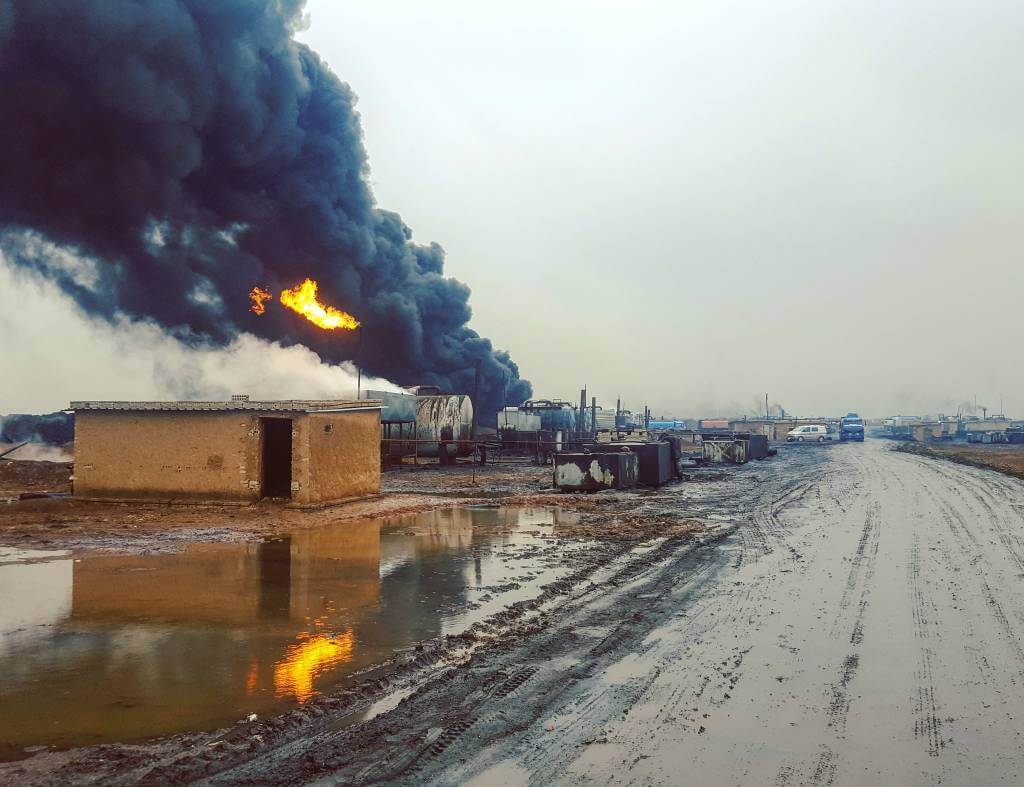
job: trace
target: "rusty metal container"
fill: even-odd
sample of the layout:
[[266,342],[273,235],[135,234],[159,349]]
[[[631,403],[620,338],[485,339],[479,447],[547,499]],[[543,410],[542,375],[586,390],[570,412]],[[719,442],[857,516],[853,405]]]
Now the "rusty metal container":
[[736,439],[728,440],[704,440],[703,445],[703,458],[706,462],[715,463],[743,464],[748,461],[748,441]]
[[416,397],[416,440],[425,441],[419,444],[418,453],[424,456],[437,456],[440,442],[448,443],[448,452],[450,456],[471,453],[473,407],[470,398],[464,395],[428,395]]
[[637,482],[646,486],[659,486],[669,481],[675,476],[672,455],[672,447],[669,442],[659,441],[657,442],[622,442],[612,443],[600,448],[601,452],[621,452],[626,451],[636,454],[638,458],[638,469]]
[[747,460],[759,460],[769,457],[769,441],[767,436],[763,434],[752,434],[744,433],[742,434],[737,434],[735,438],[747,441]]
[[563,491],[597,491],[607,489],[623,489],[635,486],[637,481],[638,456],[631,452],[596,454],[572,453],[557,453],[554,457],[554,486]]

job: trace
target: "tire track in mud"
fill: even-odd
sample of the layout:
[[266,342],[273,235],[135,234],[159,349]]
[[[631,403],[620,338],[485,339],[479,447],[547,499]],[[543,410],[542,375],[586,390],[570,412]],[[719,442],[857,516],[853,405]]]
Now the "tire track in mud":
[[860,647],[864,640],[864,620],[868,607],[880,540],[880,507],[877,501],[870,501],[866,506],[862,531],[857,543],[846,585],[838,605],[836,624],[832,631],[833,638],[841,638],[847,629],[839,627],[844,623],[849,627],[849,622],[845,613],[850,607],[855,595],[857,599],[856,611],[848,636],[849,643],[854,649],[843,661],[836,681],[832,684],[826,725],[838,735],[843,734],[851,704],[849,689],[860,665]]
[[[713,573],[714,565],[705,563],[698,554],[706,547],[666,539],[658,548],[635,555],[631,571],[623,570],[604,585],[606,594],[628,593],[633,600],[625,617],[600,594],[588,593],[580,600],[549,613],[559,618],[532,628],[520,647],[515,636],[495,653],[481,652],[442,686],[431,683],[402,703],[397,710],[366,724],[309,742],[301,754],[293,751],[286,761],[275,763],[272,781],[280,784],[307,779],[315,774],[332,773],[344,781],[358,783],[435,781],[449,762],[464,760],[469,754],[535,725],[550,705],[581,682],[590,680],[596,670],[615,661],[620,653],[643,651],[643,639],[663,613],[658,604],[693,563]],[[215,782],[253,779],[263,771],[249,763],[215,778]],[[574,633],[583,625],[590,629],[607,627],[608,634],[600,638]],[[381,736],[389,740],[389,757],[381,757],[381,747],[373,744]],[[725,534],[706,540],[709,545]]]
[[[932,563],[921,550],[922,526],[931,523],[936,516],[949,525],[953,516],[959,516],[952,507],[931,485],[931,467],[913,463],[916,486],[911,508],[912,532],[906,558],[906,583],[911,616],[912,634],[917,647],[917,662],[913,673],[914,685],[910,696],[914,739],[923,741],[927,755],[934,758],[939,757],[947,742],[943,732],[943,723],[937,691],[936,649],[941,643],[945,621],[922,576],[922,569]],[[928,548],[941,556],[946,573],[952,575],[959,571],[948,546],[943,540],[937,545]],[[930,526],[925,532],[931,541],[936,536]],[[977,547],[980,541],[970,532],[969,539]],[[964,554],[964,546],[961,538],[959,554]],[[933,572],[939,566],[932,566]]]
[[[936,765],[922,767],[913,781],[966,783],[977,779],[970,766],[981,764],[1006,778],[1014,771],[998,771],[999,755],[991,754],[987,730],[1002,736],[1001,744],[1011,746],[1002,753],[1019,764],[1021,759],[1012,731],[1006,735],[1004,724],[1016,725],[1013,698],[1020,702],[1018,686],[1024,686],[1024,648],[1017,633],[1024,618],[1021,592],[1024,519],[1020,515],[1024,484],[981,469],[965,474],[926,459],[890,454],[875,467],[859,467],[869,481],[867,486],[882,490],[872,512],[887,529],[893,525],[892,538],[883,540],[886,577],[901,562],[904,569],[910,641],[908,671],[910,737]],[[838,608],[854,614],[850,652],[843,660],[829,689],[828,721],[836,740],[823,742],[819,756],[786,764],[777,772],[776,784],[832,784],[841,766],[848,777],[860,773],[858,752],[849,751],[845,728],[851,687],[889,667],[864,661],[866,651],[877,659],[879,643],[864,651],[867,623],[876,618],[870,608],[871,576],[877,566],[867,556],[873,552],[871,526],[867,520],[858,538]],[[967,734],[953,758],[942,754],[954,744],[950,724]],[[899,609],[886,609],[882,618],[899,633]],[[967,717],[958,727],[943,707],[943,696],[949,710]],[[862,719],[858,725],[856,739],[873,739]],[[837,640],[846,628],[838,619],[830,631]],[[892,547],[898,543],[904,560],[893,562]],[[965,747],[975,741],[981,744],[977,751]],[[1009,713],[996,710],[1009,704]]]
[[[772,554],[773,564],[792,566],[799,560],[781,534],[786,528],[768,503],[783,496],[769,492],[747,497],[748,517],[729,540],[717,548],[733,571],[740,566],[763,577],[763,582],[731,584],[715,572],[716,589],[704,577],[692,577],[676,586],[676,597],[664,599],[676,611],[656,634],[658,639],[637,656],[645,658],[640,674],[608,680],[603,670],[595,674],[594,680],[580,686],[556,714],[557,733],[545,735],[534,727],[528,732],[529,746],[503,746],[488,759],[491,766],[508,758],[530,773],[534,783],[548,783],[564,778],[587,778],[567,769],[579,752],[607,746],[621,752],[627,764],[625,773],[602,774],[603,780],[630,782],[629,769],[645,760],[644,747],[651,738],[645,731],[651,725],[700,738],[716,712],[728,703],[743,674],[743,664],[750,647],[742,643],[761,622],[775,572],[772,568],[758,569],[760,559]],[[783,478],[778,485],[791,504],[809,485],[797,475],[797,479]],[[470,771],[454,770],[445,781],[458,781],[467,773],[480,773],[477,767]],[[638,726],[631,718],[637,708],[645,721]]]
[[907,562],[907,583],[910,597],[914,639],[919,641],[919,662],[915,673],[916,689],[913,699],[914,737],[926,740],[928,755],[937,757],[944,745],[941,735],[941,726],[936,699],[935,681],[932,663],[934,653],[929,644],[931,634],[930,630],[937,608],[922,592],[920,574],[921,560],[919,536],[915,530]]
[[[458,782],[473,776],[501,775],[501,766],[512,766],[535,783],[598,779],[613,783],[648,783],[669,780],[674,772],[651,767],[652,746],[683,745],[686,752],[720,756],[730,737],[715,737],[742,710],[734,696],[756,675],[763,680],[765,650],[750,654],[772,606],[800,610],[801,579],[810,561],[842,559],[827,544],[841,536],[830,530],[832,522],[841,522],[846,565],[833,595],[809,608],[820,618],[834,613],[813,636],[795,622],[803,636],[825,637],[844,654],[833,656],[831,680],[804,680],[802,693],[772,700],[766,687],[745,689],[768,717],[783,703],[810,701],[804,717],[824,720],[805,753],[764,773],[755,745],[733,751],[731,769],[746,781],[785,784],[832,784],[859,773],[858,752],[851,750],[851,733],[861,736],[864,719],[851,715],[861,686],[888,667],[878,662],[879,644],[872,599],[881,565],[897,574],[888,587],[907,602],[890,621],[907,614],[907,636],[913,645],[900,665],[907,677],[901,688],[910,700],[898,716],[878,722],[903,728],[907,742],[921,747],[921,757],[941,764],[919,773],[939,779],[955,758],[940,756],[946,746],[940,691],[952,666],[942,661],[950,646],[942,641],[944,600],[934,594],[942,587],[983,601],[1002,638],[1014,627],[1003,595],[994,593],[995,578],[982,585],[983,572],[993,570],[989,535],[964,517],[985,517],[986,527],[1012,526],[998,491],[989,512],[972,496],[960,497],[938,487],[942,480],[918,467],[904,475],[853,452],[836,455],[817,482],[798,477],[772,483],[761,502],[741,493],[736,504],[750,509],[736,533],[718,548],[722,563],[690,584],[678,581],[646,614],[654,626],[611,644],[570,677],[555,663],[524,682],[498,711],[490,701],[465,733],[455,728],[440,751],[401,777],[402,781]],[[979,677],[999,680],[982,652],[969,654],[968,665],[979,665]],[[943,573],[970,580],[971,591],[940,582]],[[886,537],[893,516],[907,529]],[[1008,566],[1014,559],[993,533]],[[816,684],[824,695],[816,705],[811,693]],[[607,624],[608,618],[587,620],[589,626]],[[878,561],[883,546],[890,550],[884,564]]]
[[[1024,687],[1024,648],[1016,638],[1022,595],[1006,588],[1020,579],[1022,485],[1014,479],[967,491],[984,476],[939,472],[924,458],[838,449],[794,452],[776,467],[749,465],[720,484],[678,487],[678,507],[715,513],[715,520],[737,525],[732,534],[696,550],[680,540],[637,549],[625,564],[566,589],[564,596],[422,684],[399,707],[359,725],[309,737],[277,751],[254,750],[249,760],[211,778],[215,782],[448,783],[500,781],[507,774],[536,783],[675,783],[684,779],[700,782],[803,784],[857,783],[878,773],[910,775],[908,782],[971,782],[974,753],[949,736],[958,729],[943,711],[970,699],[971,682],[984,683],[984,697],[1001,699]],[[993,712],[970,719],[981,736],[1009,725]],[[150,774],[172,780],[196,773],[183,767]],[[886,679],[891,696],[880,697],[872,682]],[[888,662],[886,633],[898,640]],[[888,716],[868,717],[878,706],[893,710]],[[875,752],[863,745],[888,738]],[[1001,756],[1022,758],[1008,747]]]
[[[932,628],[936,628],[939,622],[938,607],[923,588],[921,576],[922,558],[920,538],[918,527],[923,518],[923,510],[928,507],[916,486],[913,491],[911,510],[918,512],[912,519],[912,533],[906,561],[906,583],[910,607],[913,637],[917,645],[917,664],[913,674],[914,686],[911,695],[914,739],[924,739],[928,756],[938,757],[944,745],[941,730],[941,723],[936,696],[935,672],[933,668],[934,651],[931,646]],[[902,478],[897,479],[904,491],[908,482]]]
[[[917,519],[908,561],[908,587],[912,603],[914,638],[920,642],[919,661],[915,677],[917,684],[912,703],[915,719],[914,736],[925,741],[929,756],[938,757],[952,740],[944,738],[942,716],[936,694],[936,649],[947,626],[932,598],[923,592],[921,574],[922,556],[918,526],[932,517],[940,522],[953,540],[941,540],[929,549],[941,557],[941,577],[951,579],[946,585],[951,609],[962,609],[965,599],[978,598],[988,613],[992,631],[1008,651],[1016,667],[997,674],[988,655],[993,648],[969,616],[963,622],[966,634],[963,645],[965,663],[973,667],[975,680],[999,695],[1009,686],[1024,684],[1024,649],[1004,606],[990,583],[1006,575],[992,558],[1006,560],[1015,580],[1021,577],[1020,528],[1024,523],[1015,514],[1011,500],[1020,495],[1021,486],[1011,485],[991,471],[971,470],[959,473],[936,461],[916,457],[909,462],[919,475],[918,482],[928,506]],[[973,589],[966,589],[952,577],[964,576],[973,579]],[[1005,597],[1006,579],[998,581]],[[929,529],[928,535],[936,538],[938,534]],[[1003,515],[1008,506],[1011,514]],[[992,550],[997,543],[1002,549]]]
[[813,487],[813,483],[795,480],[783,483],[779,491],[769,493],[769,501],[767,505],[760,501],[751,504],[749,521],[736,532],[744,548],[738,551],[734,567],[739,569],[744,563],[755,562],[772,553],[778,545],[789,548],[791,557],[799,556],[781,535],[786,529],[780,516],[789,508],[798,505]]
[[[857,453],[846,458],[855,467],[841,477],[840,483],[832,483],[832,495],[847,497],[847,506],[838,506],[843,513],[851,513],[858,506],[863,505],[863,521],[850,559],[850,566],[842,592],[835,609],[835,619],[829,633],[831,639],[845,642],[851,647],[836,669],[835,678],[826,688],[825,726],[829,733],[829,741],[820,743],[818,755],[802,766],[799,761],[784,764],[774,779],[777,785],[799,784],[830,785],[834,783],[838,772],[839,760],[835,750],[843,745],[848,717],[852,706],[850,688],[860,671],[862,655],[861,648],[865,639],[865,621],[869,609],[873,578],[875,574],[882,533],[882,516],[880,503],[868,497],[863,490],[885,477]],[[851,477],[859,479],[847,486],[841,482]],[[863,478],[869,478],[872,482],[862,482]]]
[[[753,598],[749,590],[729,591],[727,600],[718,595],[712,602],[705,598],[705,577],[692,577],[680,590],[682,599],[693,598],[679,624],[659,633],[664,637],[682,636],[682,640],[694,643],[680,651],[670,647],[645,666],[642,674],[609,683],[606,671],[599,672],[578,698],[559,711],[558,735],[539,738],[521,755],[519,762],[531,772],[533,782],[546,783],[565,775],[567,752],[612,738],[621,739],[628,731],[630,713],[652,690],[665,671],[674,669],[681,659],[688,667],[683,674],[674,673],[671,689],[659,699],[650,723],[665,725],[692,735],[702,735],[710,715],[728,701],[742,675],[742,663],[749,649],[736,645],[707,648],[714,641],[716,630],[724,629],[740,632],[749,622],[761,598]],[[627,742],[625,748],[635,759],[642,756],[634,744]]]
[[964,500],[966,507],[973,508],[964,496],[964,489],[977,504],[977,508],[972,511],[976,523],[988,522],[998,539],[1020,572],[1024,572],[1024,539],[1021,534],[1024,520],[1017,505],[1011,503],[1010,508],[1013,513],[1005,518],[996,504],[994,487],[1005,496],[1009,493],[1015,492],[1019,494],[1019,486],[1013,489],[1005,479],[1000,483],[993,483],[992,472],[975,470],[976,478],[988,483],[964,484],[963,474],[958,479],[954,470],[942,465],[936,467],[936,472],[949,482],[951,489]]
[[876,500],[867,504],[864,517],[864,522],[851,563],[850,569],[843,592],[838,604],[838,610],[835,623],[832,630],[832,637],[840,637],[848,623],[844,616],[856,597],[858,610],[850,637],[851,644],[859,644],[863,639],[863,619],[870,593],[870,582],[873,576],[880,542],[880,507]]
[[[755,579],[734,583],[721,576],[717,593],[709,593],[707,587],[702,587],[687,608],[685,621],[659,633],[672,644],[666,647],[651,677],[663,679],[653,682],[644,679],[646,689],[642,702],[625,708],[626,716],[608,726],[607,719],[618,716],[612,707],[597,716],[606,720],[596,740],[612,742],[626,759],[626,773],[604,774],[600,777],[620,784],[646,780],[644,776],[632,777],[626,774],[646,760],[651,728],[670,728],[699,741],[727,706],[744,675],[743,666],[751,647],[750,642],[766,622],[765,614],[782,587],[791,583],[785,575],[801,573],[803,556],[795,547],[791,523],[782,515],[802,504],[815,484],[798,479],[781,484],[781,493],[764,492],[751,508],[748,520],[737,530],[734,546],[721,549],[740,553],[730,563],[731,570],[754,574]],[[573,780],[592,778],[552,763],[551,751],[573,752],[573,740],[560,733],[561,743],[545,749],[541,757],[525,751],[517,761],[530,769],[532,780],[543,784],[567,775]],[[807,526],[803,519],[801,534],[819,539],[822,526]],[[627,720],[632,707],[638,708],[645,723],[638,725]],[[817,491],[810,502],[815,510],[828,510]],[[771,556],[770,564],[761,568],[761,559]]]
[[996,574],[996,568],[991,562],[979,538],[965,522],[961,514],[947,501],[935,495],[934,499],[940,515],[966,559],[966,564],[971,567],[977,581],[977,587],[991,616],[1002,635],[1002,639],[1012,652],[1017,662],[1016,678],[1024,682],[1024,648],[1002,605],[998,600],[987,579]]
[[[881,535],[880,504],[873,499],[865,503],[863,526],[855,548],[845,586],[839,601],[831,636],[835,639],[846,637],[853,650],[843,659],[837,678],[830,688],[830,696],[827,714],[827,725],[838,737],[844,733],[851,704],[849,689],[860,665],[860,648],[864,640],[864,622],[870,599],[871,585],[875,570]],[[873,468],[867,468],[858,457],[853,460],[860,472],[873,472]],[[834,757],[830,769],[815,768],[815,773],[834,773]],[[848,611],[856,598],[856,611],[850,624]],[[812,784],[824,783],[820,779],[812,777]]]

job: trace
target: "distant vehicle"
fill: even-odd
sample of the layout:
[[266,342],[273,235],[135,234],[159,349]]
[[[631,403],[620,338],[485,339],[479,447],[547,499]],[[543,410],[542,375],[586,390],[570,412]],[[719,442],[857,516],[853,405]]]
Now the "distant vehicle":
[[833,440],[833,436],[826,426],[822,425],[807,425],[797,427],[787,433],[786,442],[823,442]]
[[863,442],[865,433],[864,424],[864,420],[857,413],[849,413],[841,419],[840,428],[840,441],[858,441]]
[[864,426],[860,424],[843,424],[840,429],[840,441],[856,441],[863,442],[865,433]]

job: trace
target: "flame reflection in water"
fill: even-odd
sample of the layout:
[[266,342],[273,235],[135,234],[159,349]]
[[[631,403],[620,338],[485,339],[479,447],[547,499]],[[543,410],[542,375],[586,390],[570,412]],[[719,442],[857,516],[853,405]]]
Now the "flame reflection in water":
[[354,644],[353,632],[349,630],[341,634],[333,635],[318,634],[289,646],[283,659],[276,663],[274,669],[274,681],[275,695],[279,697],[293,696],[300,702],[304,703],[314,695],[314,680],[327,669],[352,659]]

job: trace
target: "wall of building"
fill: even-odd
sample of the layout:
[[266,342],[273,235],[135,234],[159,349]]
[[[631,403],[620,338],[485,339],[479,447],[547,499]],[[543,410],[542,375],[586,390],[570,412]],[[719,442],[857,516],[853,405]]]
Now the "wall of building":
[[296,429],[298,451],[293,455],[293,480],[299,480],[299,489],[293,492],[293,501],[300,503],[320,503],[379,494],[381,478],[380,463],[380,410],[358,410],[333,413],[311,413],[303,418],[301,430]]
[[969,432],[1005,431],[1012,423],[1007,420],[990,420],[964,421],[963,426],[964,431]]
[[259,418],[249,413],[224,412],[77,411],[75,420],[74,491],[80,497],[139,499],[148,497],[164,499],[250,500],[259,498],[260,466]]
[[75,465],[75,497],[118,499],[171,499],[250,502],[261,498],[262,463],[260,417],[286,418],[292,420],[292,501],[301,504],[323,503],[380,493],[380,413],[377,409],[330,413],[103,411],[80,410],[76,414]]

